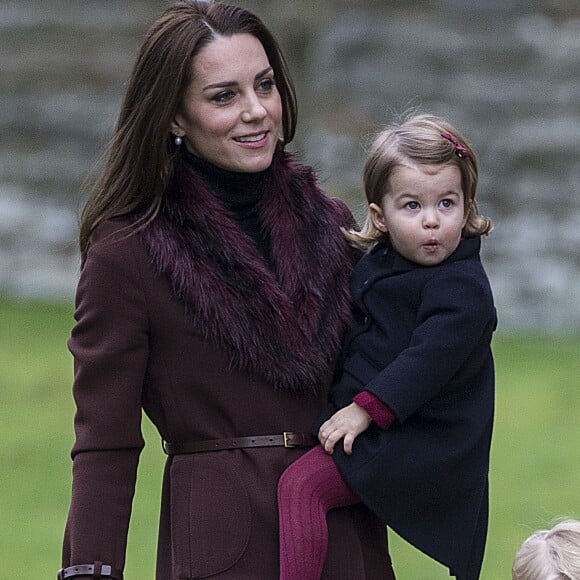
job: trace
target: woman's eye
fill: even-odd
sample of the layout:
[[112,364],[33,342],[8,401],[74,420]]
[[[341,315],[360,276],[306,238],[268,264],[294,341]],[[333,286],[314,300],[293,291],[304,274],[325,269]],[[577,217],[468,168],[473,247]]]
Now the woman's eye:
[[273,78],[265,78],[260,81],[258,88],[263,92],[270,92],[273,88],[275,86],[275,82]]
[[212,97],[212,101],[219,104],[227,103],[228,102],[234,98],[234,94],[233,92],[228,90],[229,91],[223,91],[217,94]]

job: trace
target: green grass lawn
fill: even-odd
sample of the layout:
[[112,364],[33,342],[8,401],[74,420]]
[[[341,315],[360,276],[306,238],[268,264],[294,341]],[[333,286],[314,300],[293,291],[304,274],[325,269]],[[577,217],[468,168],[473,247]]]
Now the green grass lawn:
[[[60,549],[70,490],[70,462],[68,454],[73,441],[72,416],[74,411],[70,393],[72,366],[66,343],[72,322],[72,307],[26,302],[0,301],[0,482],[0,557],[3,578],[21,578],[26,565],[28,578],[52,578],[59,565]],[[510,336],[499,334],[494,343],[497,371],[497,409],[491,473],[491,520],[482,580],[509,579],[513,554],[522,540],[535,529],[549,526],[557,516],[580,516],[580,502],[577,491],[580,487],[580,336]],[[143,454],[128,547],[126,580],[146,580],[153,577],[160,486],[163,457],[157,437],[149,424],[144,423],[144,432],[148,444]],[[434,580],[450,578],[445,570],[391,534],[391,549],[398,580]]]

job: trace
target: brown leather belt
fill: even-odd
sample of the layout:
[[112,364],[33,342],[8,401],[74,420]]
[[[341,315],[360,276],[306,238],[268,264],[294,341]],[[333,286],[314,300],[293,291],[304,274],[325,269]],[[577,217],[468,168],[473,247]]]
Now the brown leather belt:
[[317,444],[317,439],[313,436],[307,433],[284,432],[282,435],[264,435],[223,439],[195,441],[176,443],[171,443],[163,440],[163,449],[167,455],[185,454],[226,450],[256,447],[264,447],[279,446],[287,448],[302,447],[311,447]]

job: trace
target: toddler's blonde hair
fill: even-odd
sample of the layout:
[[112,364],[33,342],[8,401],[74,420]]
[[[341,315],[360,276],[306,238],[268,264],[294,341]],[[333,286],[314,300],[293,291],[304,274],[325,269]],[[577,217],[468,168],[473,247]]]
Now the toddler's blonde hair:
[[[465,237],[487,234],[491,231],[493,226],[491,220],[479,214],[476,199],[476,189],[478,177],[478,167],[476,155],[463,136],[447,121],[434,115],[420,114],[411,117],[399,124],[392,124],[378,133],[370,149],[363,172],[364,191],[368,204],[374,203],[380,205],[384,196],[389,192],[389,181],[394,169],[405,164],[439,166],[450,165],[457,166],[461,173],[461,180],[464,197],[464,208],[467,221],[463,231]],[[344,232],[348,240],[356,247],[365,250],[383,237],[384,233],[375,228],[368,212],[366,220],[360,231],[352,229]]]

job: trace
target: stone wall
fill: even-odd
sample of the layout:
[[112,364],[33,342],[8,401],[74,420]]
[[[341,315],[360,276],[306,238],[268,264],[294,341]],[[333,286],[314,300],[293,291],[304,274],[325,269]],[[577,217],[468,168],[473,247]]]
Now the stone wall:
[[[496,229],[484,243],[484,257],[496,295],[503,329],[580,330],[580,67],[580,4],[575,0],[471,0],[395,1],[332,0],[254,1],[243,2],[272,26],[285,50],[297,85],[300,103],[300,129],[293,147],[307,162],[316,165],[326,190],[345,199],[360,218],[364,210],[360,185],[365,143],[377,128],[412,107],[446,116],[469,138],[481,159],[480,208],[495,221]],[[71,297],[78,269],[75,215],[81,202],[80,183],[112,129],[123,86],[145,27],[167,2],[127,0],[18,2],[5,0],[0,7],[0,127],[0,286],[5,293]]]

